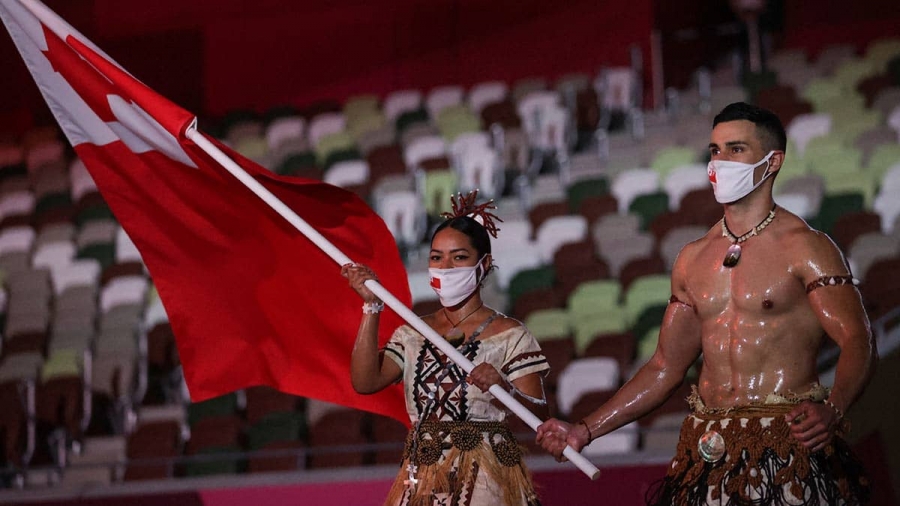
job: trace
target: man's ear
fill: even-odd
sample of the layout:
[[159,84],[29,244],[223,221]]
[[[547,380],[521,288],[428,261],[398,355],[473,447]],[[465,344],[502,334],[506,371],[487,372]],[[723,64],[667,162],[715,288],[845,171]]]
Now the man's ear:
[[781,167],[784,161],[785,155],[785,151],[776,150],[772,155],[769,160],[769,172],[772,173],[777,172]]

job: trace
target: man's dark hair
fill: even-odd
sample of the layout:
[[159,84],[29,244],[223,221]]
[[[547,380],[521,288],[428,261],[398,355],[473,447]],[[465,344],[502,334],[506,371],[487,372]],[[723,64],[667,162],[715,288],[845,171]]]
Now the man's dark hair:
[[765,151],[776,150],[785,151],[787,142],[785,129],[777,115],[768,110],[742,102],[738,102],[727,105],[714,119],[713,127],[723,122],[746,120],[755,124],[757,135]]

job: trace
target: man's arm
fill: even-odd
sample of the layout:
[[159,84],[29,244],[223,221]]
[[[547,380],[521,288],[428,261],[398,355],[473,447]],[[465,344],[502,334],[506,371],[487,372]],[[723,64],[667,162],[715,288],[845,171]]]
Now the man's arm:
[[[840,251],[826,235],[821,233],[810,233],[802,242],[802,250],[806,256],[799,273],[805,285],[813,284],[807,295],[811,307],[826,334],[837,344],[840,350],[832,389],[826,405],[807,403],[802,404],[788,415],[790,421],[800,417],[801,421],[792,426],[794,436],[814,451],[823,448],[832,437],[840,421],[840,415],[846,412],[860,396],[874,371],[877,355],[869,321],[864,309],[859,292],[852,284],[831,284],[830,278],[836,276],[849,276],[850,272]],[[815,289],[815,280],[826,278],[824,285]]]
[[537,442],[559,459],[566,444],[579,451],[593,439],[608,433],[637,419],[659,406],[681,385],[687,371],[700,354],[702,347],[700,321],[694,309],[694,304],[685,288],[687,262],[684,250],[674,265],[672,279],[672,290],[675,300],[667,307],[662,324],[657,347],[653,356],[612,398],[589,415],[581,422],[571,425],[553,419],[542,424],[538,431]]
[[585,422],[594,438],[604,435],[647,414],[662,404],[681,385],[688,370],[701,353],[700,324],[692,303],[685,292],[676,288],[673,272],[673,294],[678,300],[670,303],[666,310],[661,327],[657,347],[652,357],[648,361],[609,401],[585,418]]

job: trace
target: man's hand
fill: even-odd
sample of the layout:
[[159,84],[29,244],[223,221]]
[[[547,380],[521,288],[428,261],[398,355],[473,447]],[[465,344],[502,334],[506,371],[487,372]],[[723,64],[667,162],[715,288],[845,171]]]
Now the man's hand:
[[840,422],[838,415],[830,406],[809,401],[805,401],[798,405],[789,413],[785,415],[785,420],[789,423],[793,437],[813,452],[823,449],[833,438]]
[[570,446],[578,452],[590,442],[587,428],[581,423],[573,425],[556,419],[550,419],[539,426],[537,430],[536,443],[541,445],[547,452],[551,454],[560,462],[567,460],[562,454],[566,446]]

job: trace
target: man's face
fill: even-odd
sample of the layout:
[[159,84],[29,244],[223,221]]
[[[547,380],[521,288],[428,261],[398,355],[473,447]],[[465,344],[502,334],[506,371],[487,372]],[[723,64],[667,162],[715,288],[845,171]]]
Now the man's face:
[[[756,133],[756,125],[749,120],[738,120],[719,123],[712,129],[709,147],[710,156],[712,160],[722,160],[739,162],[751,164],[756,164],[769,153],[764,150]],[[754,170],[754,185],[761,179],[768,165],[763,164]]]

